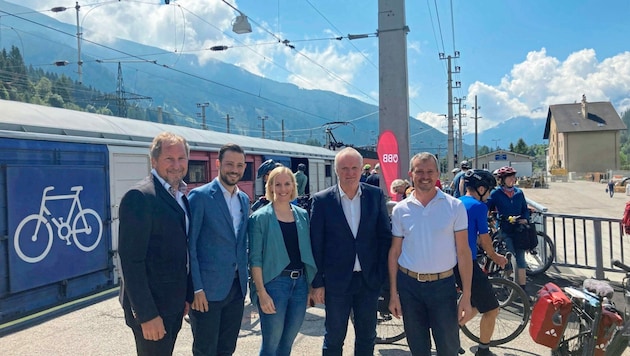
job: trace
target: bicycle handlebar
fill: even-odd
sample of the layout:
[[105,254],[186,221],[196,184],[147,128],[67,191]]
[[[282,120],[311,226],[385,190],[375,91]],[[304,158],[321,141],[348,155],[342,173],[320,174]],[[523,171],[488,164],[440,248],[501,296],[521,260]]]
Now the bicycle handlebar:
[[616,259],[612,261],[612,264],[617,267],[623,270],[628,273],[630,273],[630,266],[627,265]]

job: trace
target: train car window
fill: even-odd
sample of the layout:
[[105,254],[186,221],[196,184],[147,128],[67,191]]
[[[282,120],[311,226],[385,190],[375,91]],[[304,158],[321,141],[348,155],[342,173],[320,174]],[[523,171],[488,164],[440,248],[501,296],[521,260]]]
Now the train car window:
[[332,166],[330,165],[325,165],[325,177],[331,177],[332,175]]
[[184,180],[188,183],[207,183],[209,180],[207,176],[207,167],[208,161],[189,161],[187,177],[186,176]]
[[241,180],[242,181],[252,181],[254,180],[253,173],[253,167],[254,163],[252,162],[246,162],[246,168],[244,172],[243,177]]

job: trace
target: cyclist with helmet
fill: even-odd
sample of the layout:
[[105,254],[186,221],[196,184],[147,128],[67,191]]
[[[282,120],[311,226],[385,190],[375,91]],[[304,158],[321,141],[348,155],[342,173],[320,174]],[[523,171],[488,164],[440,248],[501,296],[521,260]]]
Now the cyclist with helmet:
[[499,183],[499,187],[492,191],[487,201],[488,210],[492,212],[496,210],[498,214],[501,235],[506,244],[507,249],[516,257],[517,270],[516,271],[516,281],[525,291],[526,281],[526,272],[527,264],[525,260],[525,249],[515,249],[514,239],[516,236],[517,226],[509,220],[516,218],[516,224],[528,224],[529,218],[529,211],[523,191],[515,186],[516,180],[516,170],[508,165],[500,168],[495,172]]
[[458,198],[466,193],[465,191],[463,179],[464,175],[467,171],[471,169],[471,164],[465,160],[460,163],[460,172],[457,173],[453,179],[452,186],[451,185],[452,195],[457,198]]
[[366,182],[367,178],[370,176],[371,170],[371,165],[369,164],[365,164],[363,167],[363,171],[360,178],[360,182]]
[[[282,166],[282,164],[276,162],[272,159],[268,159],[262,163],[259,167],[257,171],[257,178],[262,178],[263,183],[263,187],[265,186],[270,172],[277,167]],[[252,212],[268,204],[270,202],[266,198],[264,194],[256,201],[252,204],[251,208]]]
[[[466,208],[468,217],[468,242],[472,253],[473,267],[471,290],[471,302],[474,314],[482,313],[480,324],[479,345],[475,355],[492,355],[489,349],[489,345],[499,311],[499,305],[491,285],[486,274],[481,269],[476,260],[477,256],[478,242],[491,260],[503,268],[508,262],[505,256],[499,254],[494,250],[492,241],[489,235],[487,219],[488,209],[485,202],[496,184],[496,180],[490,172],[483,170],[467,170],[463,177],[467,193],[459,198]],[[457,266],[455,266],[455,275],[457,283],[461,286],[461,280]]]

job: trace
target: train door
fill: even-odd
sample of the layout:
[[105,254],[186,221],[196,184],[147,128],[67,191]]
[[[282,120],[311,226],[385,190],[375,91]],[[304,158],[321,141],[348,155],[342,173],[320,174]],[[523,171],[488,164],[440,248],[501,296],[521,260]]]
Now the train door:
[[117,284],[120,276],[120,263],[118,253],[118,232],[119,222],[118,209],[122,198],[127,191],[137,182],[148,176],[150,173],[151,167],[149,153],[149,148],[143,147],[134,147],[108,146],[110,166],[110,196],[112,221],[111,228],[112,240],[113,262],[114,266],[113,273],[114,282]]
[[325,167],[325,162],[322,160],[313,159],[309,159],[308,163],[309,179],[308,184],[311,194],[313,194],[324,189],[328,186],[331,186],[326,184]]
[[291,158],[291,166],[289,167],[294,173],[298,171],[298,167],[300,164],[304,164],[305,168],[304,172],[308,180],[306,186],[305,190],[305,194],[310,194],[311,191],[309,182],[310,178],[309,159],[305,158]]

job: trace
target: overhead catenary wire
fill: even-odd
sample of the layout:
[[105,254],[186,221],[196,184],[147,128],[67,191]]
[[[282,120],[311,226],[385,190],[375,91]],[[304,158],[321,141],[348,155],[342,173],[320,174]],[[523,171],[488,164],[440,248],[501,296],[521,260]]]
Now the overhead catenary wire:
[[[257,94],[233,87],[229,85],[217,82],[207,78],[180,70],[168,65],[155,62],[153,64],[169,70],[207,82],[247,95],[253,96],[275,104],[307,115],[313,117],[328,121],[329,119],[319,115],[292,106],[282,102],[261,96]],[[75,34],[73,34],[22,17],[14,15],[4,10],[0,9],[0,13],[15,17],[27,22],[32,23],[75,38]],[[146,58],[119,50],[103,44],[83,38],[83,41],[90,43],[115,52],[123,54],[129,58],[133,58],[145,61],[149,61]]]
[[[352,84],[340,77],[335,78],[336,74],[332,71],[318,63],[306,54],[296,49],[296,53],[310,61],[315,65],[319,65],[322,70],[326,71],[331,77],[336,79],[340,79],[348,85],[352,85]],[[335,40],[339,40],[342,38],[349,38],[346,36],[336,36],[338,37],[326,38],[309,39],[290,41],[286,40],[282,40],[281,44],[282,43],[288,44],[302,42],[312,41]],[[115,51],[124,55],[118,58],[139,58],[145,62],[147,55],[138,56],[130,53],[122,52],[108,46],[101,46],[103,47]],[[199,79],[207,81],[211,83],[231,89],[239,91],[239,90],[228,85],[216,82],[199,76],[194,76]],[[263,100],[274,102],[273,100],[263,97],[260,93],[256,94],[241,90],[241,92],[249,95],[253,95]],[[155,64],[171,70],[174,70],[171,65],[167,65],[162,63],[156,62]],[[353,88],[357,89],[373,101],[378,101],[372,97],[368,94],[360,90],[360,88],[355,87]],[[156,53],[153,55],[169,55],[174,52],[170,52],[165,51],[162,53]],[[256,46],[256,44],[243,44],[242,47],[246,47],[251,49],[252,46]],[[186,52],[190,52],[183,49],[183,45],[178,52],[177,50],[176,53],[180,54]],[[196,16],[197,15],[181,6],[177,6],[182,10],[186,11]],[[271,33],[277,41],[280,41],[281,37],[277,36],[270,31],[267,31]],[[100,45],[99,43],[92,41],[88,39],[84,39],[86,42],[95,44],[96,45]],[[85,5],[86,6],[95,6],[105,4],[103,3],[99,3],[95,4]],[[297,109],[289,105],[282,105],[291,109]],[[190,73],[186,73],[180,70],[175,70],[183,74],[187,75]],[[252,20],[252,22],[257,24],[259,27],[264,29],[264,27],[259,25],[257,22]],[[71,34],[59,31],[69,36],[76,36],[73,34]],[[295,76],[297,76],[297,74],[290,72],[288,72]],[[311,114],[306,112],[302,110],[302,112],[306,114]],[[366,58],[364,54],[360,51],[359,52]],[[232,46],[233,47],[241,47],[237,45]],[[322,119],[326,119],[327,118],[319,117]],[[136,2],[142,3],[144,2],[137,1]],[[313,6],[313,4],[309,2],[310,5]],[[356,46],[352,45],[357,50]],[[203,22],[208,23],[207,20]],[[115,1],[109,1],[112,2],[117,2]]]
[[[379,102],[369,94],[344,79],[340,76],[329,69],[318,63],[307,55],[302,52],[295,47],[290,40],[282,38],[271,31],[264,26],[260,24],[250,17],[247,19],[256,25],[281,43],[288,47],[307,60],[320,68],[326,73],[333,78],[344,83],[349,86],[353,88],[366,97],[376,103]],[[243,15],[245,14],[226,1],[222,0],[225,4],[231,7],[238,12]]]

